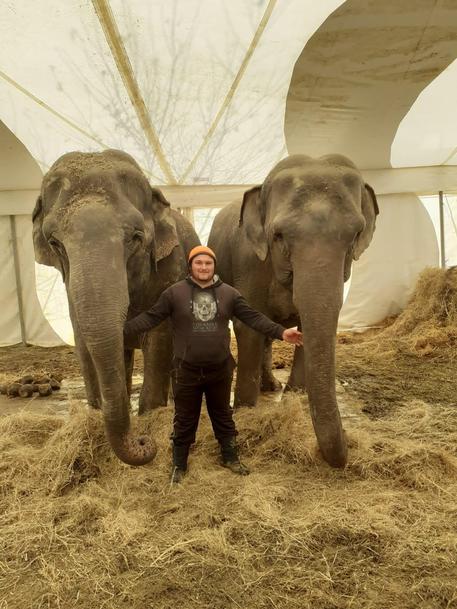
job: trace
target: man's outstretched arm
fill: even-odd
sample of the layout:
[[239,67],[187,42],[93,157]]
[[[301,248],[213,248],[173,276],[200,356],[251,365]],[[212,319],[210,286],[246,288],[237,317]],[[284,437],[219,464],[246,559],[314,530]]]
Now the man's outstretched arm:
[[234,306],[234,315],[244,323],[253,329],[273,339],[283,340],[286,342],[297,345],[302,345],[302,333],[296,327],[287,329],[280,325],[273,322],[270,318],[249,306],[245,299],[240,295],[235,299]]
[[167,292],[163,292],[155,304],[148,310],[134,317],[126,322],[124,326],[124,335],[129,336],[139,334],[146,332],[160,324],[164,320],[171,315],[172,309],[171,301]]

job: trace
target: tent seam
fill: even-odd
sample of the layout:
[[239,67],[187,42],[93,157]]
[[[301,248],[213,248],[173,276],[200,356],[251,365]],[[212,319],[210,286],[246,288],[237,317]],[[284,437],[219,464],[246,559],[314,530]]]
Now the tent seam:
[[251,58],[254,53],[256,48],[274,10],[277,0],[270,0],[255,33],[238,71],[224,100],[199,148],[185,171],[179,179],[179,185],[184,182],[194,167],[199,157],[213,135],[221,119],[231,102],[246,70]]

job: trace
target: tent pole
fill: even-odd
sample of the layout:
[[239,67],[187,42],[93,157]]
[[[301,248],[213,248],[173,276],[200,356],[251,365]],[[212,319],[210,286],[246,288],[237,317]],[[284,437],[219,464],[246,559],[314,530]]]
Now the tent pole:
[[9,215],[10,223],[12,243],[13,255],[15,272],[17,297],[22,344],[27,345],[26,339],[24,318],[24,314],[22,294],[22,288],[17,243],[17,238],[15,218],[13,215]]
[[441,268],[445,268],[445,264],[446,259],[445,252],[445,245],[444,222],[444,210],[443,195],[443,191],[440,190],[438,194],[439,194],[439,209],[440,231],[440,264]]

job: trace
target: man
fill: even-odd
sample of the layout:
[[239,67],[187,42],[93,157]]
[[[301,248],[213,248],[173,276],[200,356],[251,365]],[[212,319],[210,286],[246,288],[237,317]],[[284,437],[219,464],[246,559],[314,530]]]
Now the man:
[[189,449],[194,442],[199,420],[203,394],[205,394],[207,407],[215,435],[220,444],[223,465],[239,475],[248,475],[249,469],[240,462],[236,438],[237,433],[230,406],[230,394],[234,363],[230,350],[230,336],[228,322],[234,316],[252,328],[273,339],[281,339],[293,344],[302,345],[302,334],[295,328],[286,329],[250,307],[238,291],[220,280],[215,273],[216,257],[214,252],[206,246],[197,246],[191,250],[188,260],[190,274],[188,278],[178,282],[164,291],[152,308],[127,322],[124,331],[126,335],[146,332],[170,316],[172,321],[174,366],[172,373],[172,385],[175,407],[173,430],[173,466],[171,480],[175,483],[180,482],[186,471]]

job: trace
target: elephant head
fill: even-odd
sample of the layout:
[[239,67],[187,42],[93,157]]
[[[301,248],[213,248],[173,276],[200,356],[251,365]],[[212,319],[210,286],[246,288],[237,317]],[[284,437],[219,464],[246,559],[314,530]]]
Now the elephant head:
[[108,438],[115,453],[124,462],[135,465],[146,463],[154,458],[156,450],[153,440],[145,437],[135,437],[130,430],[129,399],[125,379],[123,328],[129,305],[129,285],[134,284],[141,292],[141,287],[150,277],[160,260],[169,256],[178,244],[176,228],[167,202],[160,191],[151,187],[136,163],[130,156],[120,151],[110,150],[100,153],[69,153],[58,159],[44,177],[41,192],[33,213],[33,237],[36,259],[39,263],[56,267],[62,273],[68,296],[69,306],[78,352],[84,351],[91,360]]
[[347,448],[336,399],[335,384],[335,342],[338,318],[343,300],[343,285],[350,275],[352,261],[358,259],[372,239],[378,207],[373,189],[363,181],[361,174],[350,160],[340,155],[329,155],[316,159],[303,155],[294,155],[283,160],[270,172],[262,186],[255,187],[244,194],[239,223],[258,258],[264,260],[270,257],[274,275],[279,282],[291,290],[294,304],[299,314],[304,338],[306,385],[313,423],[321,451],[327,462],[336,467],[344,466],[347,460]]

